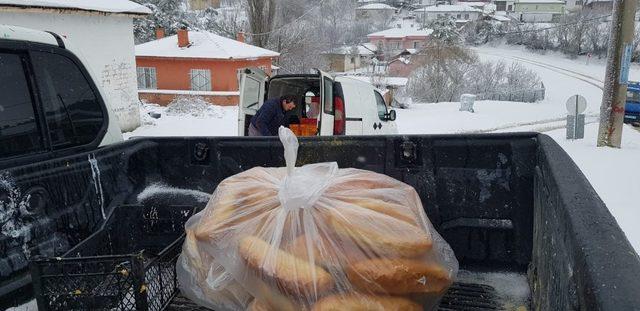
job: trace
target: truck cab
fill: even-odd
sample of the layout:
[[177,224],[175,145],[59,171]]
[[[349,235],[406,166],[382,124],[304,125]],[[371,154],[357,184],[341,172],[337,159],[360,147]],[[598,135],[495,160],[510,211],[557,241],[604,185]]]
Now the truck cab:
[[319,70],[314,74],[279,75],[270,77],[260,69],[254,68],[248,68],[240,75],[240,99],[238,123],[239,136],[248,136],[248,128],[252,118],[266,100],[290,94],[296,96],[296,108],[285,115],[286,121],[289,127],[297,136],[364,135],[382,135],[397,134],[397,128],[395,122],[396,114],[394,110],[389,110],[382,96],[371,84],[348,77],[334,77]]
[[630,82],[628,86],[627,93],[627,99],[625,105],[625,109],[624,122],[631,124],[634,126],[640,126],[640,82]]
[[93,81],[97,81],[95,76],[84,67],[82,57],[69,42],[57,34],[14,26],[0,25],[0,86],[0,147],[0,169],[6,161],[14,164],[48,158],[52,156],[92,149],[123,140],[119,127],[99,88]]

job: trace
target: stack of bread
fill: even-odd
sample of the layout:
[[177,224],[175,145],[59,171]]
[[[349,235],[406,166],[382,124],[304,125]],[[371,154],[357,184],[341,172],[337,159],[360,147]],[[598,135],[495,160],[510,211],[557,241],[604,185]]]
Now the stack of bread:
[[[433,228],[423,209],[419,196],[413,188],[388,176],[358,169],[338,169],[336,163],[319,163],[297,168],[292,176],[283,168],[254,168],[226,179],[219,186],[205,209],[187,224],[187,237],[179,264],[190,277],[181,283],[182,292],[199,291],[199,301],[203,300],[210,306],[233,310],[420,310],[432,308],[453,282],[458,264],[449,246]],[[224,271],[226,282],[216,282],[221,276],[214,271]]]

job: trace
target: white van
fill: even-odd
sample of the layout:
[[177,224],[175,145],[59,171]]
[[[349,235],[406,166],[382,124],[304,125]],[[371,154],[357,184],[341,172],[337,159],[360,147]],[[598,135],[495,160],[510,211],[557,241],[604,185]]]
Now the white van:
[[252,117],[266,100],[290,94],[298,98],[296,108],[285,115],[288,119],[289,127],[299,136],[310,136],[319,135],[323,136],[340,135],[382,135],[397,134],[397,128],[395,123],[396,113],[393,109],[389,111],[381,94],[369,83],[348,77],[333,77],[321,71],[316,74],[280,75],[269,78],[262,70],[255,68],[247,68],[240,76],[240,99],[238,125],[240,137],[248,135],[248,127]]

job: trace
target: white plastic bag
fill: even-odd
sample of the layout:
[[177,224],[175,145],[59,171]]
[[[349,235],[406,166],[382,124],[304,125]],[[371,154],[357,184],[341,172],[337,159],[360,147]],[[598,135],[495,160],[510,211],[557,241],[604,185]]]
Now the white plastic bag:
[[[433,228],[424,211],[419,197],[413,188],[388,176],[358,169],[339,169],[337,163],[321,163],[295,167],[298,142],[292,132],[280,127],[280,138],[285,148],[286,168],[268,168],[256,167],[226,179],[218,186],[206,208],[186,225],[187,232],[191,234],[186,243],[194,243],[198,256],[188,256],[184,247],[182,257],[216,259],[207,261],[183,260],[182,277],[190,276],[180,285],[183,292],[199,293],[197,302],[210,306],[242,310],[250,307],[259,310],[420,310],[433,307],[452,283],[459,266],[449,246]],[[209,273],[213,269],[230,276],[227,286],[212,292],[210,282],[188,282]],[[221,289],[227,290],[223,296],[219,295]]]

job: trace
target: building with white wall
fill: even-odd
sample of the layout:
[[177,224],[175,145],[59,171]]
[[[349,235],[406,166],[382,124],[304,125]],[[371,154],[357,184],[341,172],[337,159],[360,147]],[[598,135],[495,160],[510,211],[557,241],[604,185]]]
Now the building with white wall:
[[413,11],[420,23],[428,23],[442,17],[449,16],[455,18],[457,22],[465,22],[478,20],[482,14],[482,10],[472,7],[461,2],[460,4],[450,5],[446,4],[430,6],[419,9]]
[[140,125],[133,29],[133,18],[142,18],[151,13],[148,8],[127,0],[0,0],[0,23],[53,32],[66,38],[81,51],[88,64],[84,64],[99,78],[96,82],[102,89],[105,101],[116,114],[120,126],[123,131],[131,131]]

